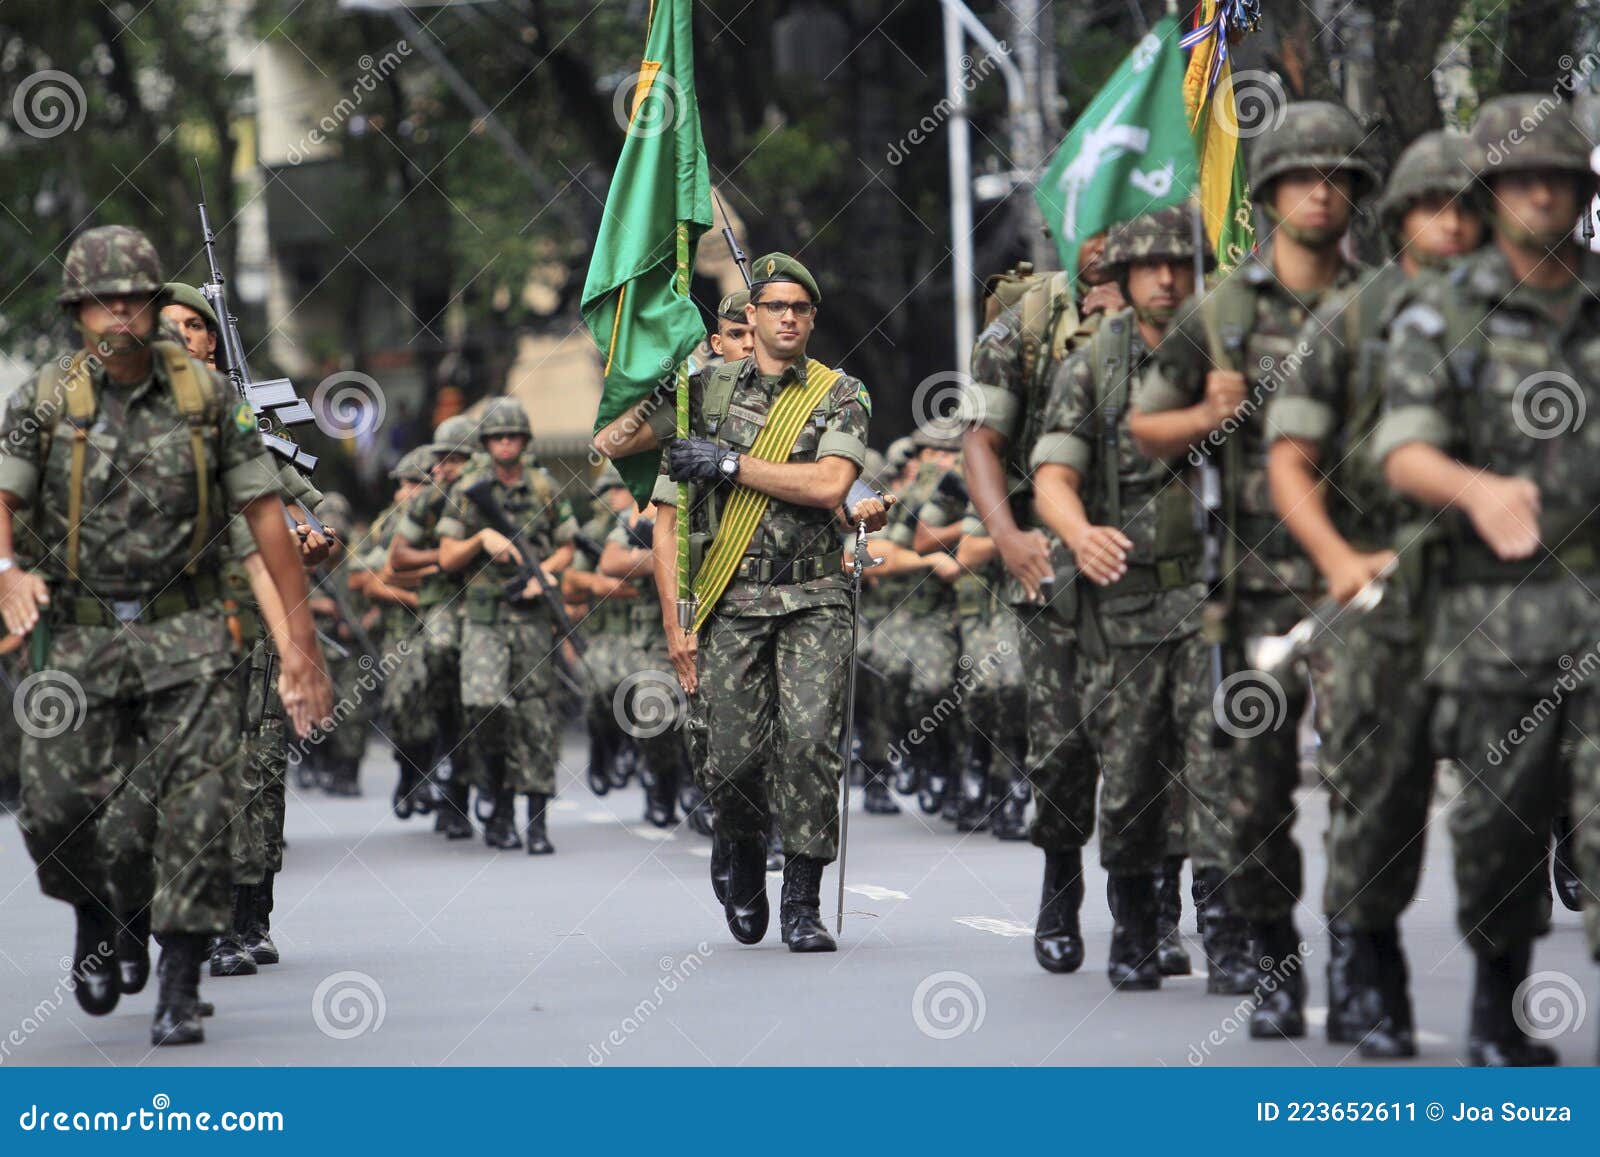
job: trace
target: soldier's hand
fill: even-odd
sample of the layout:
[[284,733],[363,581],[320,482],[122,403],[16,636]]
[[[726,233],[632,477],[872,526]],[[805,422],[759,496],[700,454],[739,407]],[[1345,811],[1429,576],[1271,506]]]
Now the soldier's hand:
[[39,620],[41,607],[48,605],[50,600],[48,588],[43,577],[14,567],[0,574],[0,615],[4,620],[6,628],[11,634],[20,636],[29,633]]
[[299,544],[302,561],[305,565],[314,566],[324,562],[331,551],[332,543],[331,539],[313,530],[307,524],[297,524],[295,529]]
[[1331,597],[1341,605],[1346,604],[1375,579],[1393,562],[1396,553],[1385,550],[1371,553],[1353,552],[1333,565],[1325,575]]
[[683,631],[675,622],[666,625],[668,655],[677,676],[686,693],[693,694],[697,691],[697,655],[698,643],[696,634]]
[[526,601],[541,598],[541,575],[542,577],[543,589],[560,590],[559,582],[546,571],[540,571],[540,576],[530,576],[523,589],[522,596]]
[[481,536],[480,542],[483,549],[495,562],[515,564],[523,562],[520,553],[506,536],[492,529],[486,528],[479,532]]
[[692,438],[679,438],[669,444],[667,451],[668,476],[675,482],[688,482],[704,484],[714,484],[725,478],[717,464],[726,452],[715,442],[706,439]]
[[1537,485],[1528,479],[1496,475],[1486,471],[1477,475],[1472,486],[1462,494],[1461,501],[1477,533],[1499,558],[1504,560],[1529,558],[1540,545],[1539,523],[1540,497]]
[[1133,547],[1131,540],[1116,528],[1104,526],[1089,526],[1075,541],[1068,544],[1073,553],[1080,571],[1098,585],[1105,586],[1121,579],[1127,572],[1127,554]]
[[1080,316],[1087,317],[1100,312],[1112,313],[1125,308],[1126,302],[1119,286],[1114,280],[1093,286],[1084,296],[1080,308]]
[[946,583],[953,583],[965,573],[963,568],[952,555],[941,553],[933,557],[932,568],[934,575]]
[[1008,572],[1023,585],[1031,600],[1040,601],[1040,584],[1054,576],[1054,569],[1050,560],[1048,539],[1038,530],[1017,530],[996,538],[996,545]]
[[861,500],[850,509],[850,521],[852,525],[864,523],[868,532],[873,534],[886,526],[888,510],[898,501],[897,495],[889,494]]
[[333,696],[330,682],[319,656],[310,656],[292,648],[280,656],[279,693],[285,713],[298,738],[307,738],[316,729],[329,721],[333,713]]
[[1246,382],[1242,373],[1233,371],[1212,369],[1206,376],[1206,401],[1214,426],[1218,426],[1237,417],[1240,407],[1244,405],[1246,398]]

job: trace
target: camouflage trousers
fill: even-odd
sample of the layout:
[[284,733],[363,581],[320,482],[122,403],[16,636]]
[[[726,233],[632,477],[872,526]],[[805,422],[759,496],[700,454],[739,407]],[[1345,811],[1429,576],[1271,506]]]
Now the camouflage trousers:
[[381,685],[371,659],[357,650],[351,641],[351,652],[347,658],[329,658],[328,667],[334,695],[335,723],[321,738],[324,759],[335,765],[356,766],[362,758],[381,696]]
[[996,800],[1008,790],[1014,778],[1024,775],[1025,767],[1013,765],[1015,757],[1026,749],[1027,694],[1023,674],[1018,621],[1009,606],[1001,605],[981,614],[962,616],[960,623],[961,652],[957,664],[957,685],[967,688],[962,702],[966,725],[975,738],[981,735],[994,751],[989,766],[989,797]]
[[258,641],[247,668],[242,672],[246,688],[244,741],[240,744],[238,802],[229,826],[229,840],[233,866],[233,882],[238,885],[260,884],[265,873],[282,870],[288,752],[282,705],[277,688],[278,669],[270,641]]
[[1093,833],[1098,765],[1088,733],[1081,720],[1080,688],[1074,628],[1052,608],[1025,604],[1016,606],[1023,669],[1027,674],[1028,778],[1034,792],[1035,814],[1030,830],[1030,842],[1049,853],[1081,849]]
[[1374,629],[1375,624],[1356,622],[1339,625],[1338,639],[1327,648],[1327,675],[1319,685],[1317,713],[1330,795],[1324,910],[1330,919],[1337,917],[1359,930],[1380,930],[1392,926],[1415,897],[1422,867],[1434,768],[1429,722],[1432,695],[1423,683],[1422,645]]
[[227,827],[237,803],[241,681],[229,671],[234,662],[220,608],[189,611],[153,624],[100,627],[54,624],[48,676],[34,685],[22,747],[22,830],[44,894],[71,904],[99,906],[124,920],[149,905],[155,932],[215,934],[231,920],[231,879]]
[[385,650],[397,660],[384,682],[380,699],[383,728],[390,740],[397,748],[430,752],[440,736],[439,713],[433,709],[428,693],[430,684],[425,626],[419,626],[407,633],[389,635]]
[[764,836],[775,809],[786,855],[805,855],[831,863],[837,856],[840,777],[844,769],[840,752],[851,633],[848,607],[823,606],[772,616],[733,616],[713,612],[700,636],[698,659],[699,688],[708,734],[707,780],[719,832],[735,840]]
[[903,680],[895,674],[897,649],[891,647],[884,621],[863,621],[860,635],[861,659],[873,669],[861,670],[857,676],[856,723],[861,742],[862,758],[871,767],[884,770],[890,766],[890,751],[906,735]]
[[1229,821],[1230,792],[1225,761],[1213,747],[1208,648],[1198,633],[1147,646],[1111,646],[1101,662],[1087,663],[1084,710],[1099,756],[1101,779],[1099,822],[1101,863],[1109,873],[1138,874],[1156,871],[1164,856],[1190,854],[1195,868],[1233,869],[1235,859]]
[[[890,738],[902,755],[925,768],[940,768],[957,775],[965,745],[964,719],[954,689],[961,651],[961,640],[952,600],[945,599],[942,593],[930,609],[914,596],[878,627],[878,652],[889,659],[894,692],[902,698],[904,730]],[[939,580],[930,578],[924,581],[945,590]]]
[[472,752],[480,789],[492,792],[499,786],[518,793],[555,794],[558,749],[557,716],[552,704],[557,688],[555,638],[546,612],[500,608],[496,622],[465,621],[462,628],[460,671],[460,697],[466,712],[467,746]]
[[646,624],[641,620],[636,623],[633,639],[641,646],[640,666],[618,685],[628,684],[630,693],[622,698],[620,715],[614,715],[614,723],[637,741],[646,758],[650,775],[661,778],[674,788],[685,783],[692,772],[689,729],[690,706],[668,656],[665,632],[657,622],[653,632],[646,633]]
[[587,644],[585,663],[588,674],[588,701],[586,707],[586,720],[590,730],[603,732],[616,730],[619,726],[616,716],[614,700],[618,687],[631,668],[628,663],[630,649],[625,633],[613,627],[585,636]]
[[1600,753],[1593,741],[1600,723],[1600,694],[1583,686],[1568,694],[1558,686],[1558,677],[1522,691],[1460,690],[1440,693],[1433,730],[1443,752],[1456,760],[1462,785],[1448,815],[1454,851],[1458,927],[1474,950],[1494,955],[1548,932],[1551,903],[1548,864],[1551,824],[1556,813],[1571,802],[1579,869],[1587,893],[1585,909],[1591,952],[1600,961],[1600,917],[1593,897],[1600,894]]
[[463,615],[459,599],[432,605],[424,611],[421,632],[421,646],[425,683],[421,697],[412,703],[412,714],[427,714],[432,721],[433,741],[440,756],[450,756],[453,774],[472,781],[470,746],[462,742],[464,716],[461,698],[460,649]]

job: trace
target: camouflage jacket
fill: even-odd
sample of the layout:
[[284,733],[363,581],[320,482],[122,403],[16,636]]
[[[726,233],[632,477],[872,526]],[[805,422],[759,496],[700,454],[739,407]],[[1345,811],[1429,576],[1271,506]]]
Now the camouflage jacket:
[[[781,389],[805,378],[805,358],[778,376],[760,374],[752,358],[722,366],[719,371],[738,373],[726,414],[716,429],[711,431],[703,407],[704,392],[712,377],[702,374],[690,380],[690,430],[694,436],[711,438],[720,445],[745,453],[753,446]],[[802,428],[788,461],[807,464],[831,456],[843,457],[858,467],[864,466],[871,401],[861,381],[842,373]],[[779,566],[797,560],[837,554],[839,540],[834,511],[789,503],[771,498],[745,552],[746,559],[765,559]],[[802,583],[776,584],[734,577],[716,606],[719,614],[769,616],[825,605],[848,605],[848,585],[840,571]],[[701,487],[691,500],[690,531],[708,541],[732,489],[725,485]],[[667,478],[665,458],[653,498],[662,505],[676,505],[678,486]]]
[[[1128,574],[1115,585],[1085,591],[1087,580],[1080,579],[1080,595],[1089,595],[1107,641],[1115,645],[1158,642],[1195,631],[1206,588],[1200,577],[1202,543],[1194,528],[1196,492],[1181,473],[1182,462],[1151,459],[1141,454],[1128,427],[1131,400],[1157,367],[1130,308],[1105,318],[1097,340],[1080,346],[1052,371],[1047,415],[1031,458],[1031,467],[1052,464],[1070,467],[1080,475],[1080,493],[1091,524],[1116,526],[1132,541]],[[1108,461],[1111,438],[1106,422],[1109,386],[1100,347],[1120,327],[1129,327],[1126,348],[1129,382],[1115,426],[1115,463]],[[1112,512],[1109,473],[1115,469],[1119,515]],[[1120,360],[1121,350],[1110,351]]]
[[1600,256],[1584,255],[1581,279],[1553,294],[1516,283],[1504,256],[1492,246],[1465,258],[1447,273],[1421,275],[1401,292],[1389,336],[1385,372],[1386,407],[1372,445],[1378,462],[1411,441],[1434,445],[1466,465],[1531,480],[1539,486],[1542,548],[1533,560],[1498,564],[1460,512],[1443,511],[1438,520],[1451,544],[1437,576],[1442,585],[1430,642],[1431,680],[1443,686],[1506,689],[1548,684],[1600,636],[1600,602],[1593,593],[1600,576],[1600,546],[1592,513],[1600,503],[1600,424],[1584,416],[1600,407]]
[[[436,550],[439,544],[439,525],[447,515],[454,513],[450,489],[435,480],[431,480],[410,499],[396,523],[394,536],[417,550]],[[461,576],[441,572],[425,580],[418,592],[419,610],[453,601],[461,589]]]
[[[524,463],[519,480],[509,485],[498,480],[492,471],[466,471],[450,491],[449,510],[439,521],[436,528],[439,539],[465,540],[486,527],[480,511],[464,496],[467,488],[485,477],[494,478],[493,497],[508,519],[519,528],[536,557],[527,561],[534,566],[571,540],[578,527],[573,511],[547,470]],[[519,568],[513,563],[496,563],[483,552],[465,568],[468,607],[478,601],[497,602],[506,583],[518,576]]]
[[[1138,383],[1133,402],[1142,411],[1155,412],[1192,406],[1204,400],[1206,373],[1213,368],[1238,370],[1246,379],[1246,401],[1238,425],[1197,445],[1196,452],[1212,454],[1222,464],[1228,438],[1239,438],[1240,478],[1225,478],[1223,485],[1237,495],[1238,525],[1230,528],[1238,544],[1237,579],[1240,590],[1268,595],[1313,592],[1318,584],[1316,572],[1274,512],[1266,475],[1267,436],[1266,407],[1279,388],[1297,373],[1311,351],[1300,337],[1309,315],[1329,293],[1351,286],[1366,272],[1362,267],[1344,264],[1331,287],[1319,293],[1302,296],[1285,287],[1273,271],[1271,248],[1265,245],[1201,299],[1194,296],[1183,303],[1155,354],[1158,371]],[[1213,364],[1213,339],[1231,365]]]
[[[101,597],[150,597],[167,589],[185,572],[199,509],[189,424],[173,397],[163,359],[157,355],[152,376],[134,387],[111,385],[101,367],[92,371],[98,415],[87,432],[80,534],[79,583]],[[53,583],[67,582],[65,542],[67,537],[72,437],[64,420],[58,429],[35,414],[37,378],[27,381],[9,397],[0,421],[0,489],[17,496],[29,510],[29,527],[51,549],[34,552],[38,571]],[[222,563],[226,513],[278,491],[275,467],[261,441],[252,411],[219,376],[211,375],[215,408],[201,429],[208,461],[211,530],[204,538],[195,573],[215,573]]]

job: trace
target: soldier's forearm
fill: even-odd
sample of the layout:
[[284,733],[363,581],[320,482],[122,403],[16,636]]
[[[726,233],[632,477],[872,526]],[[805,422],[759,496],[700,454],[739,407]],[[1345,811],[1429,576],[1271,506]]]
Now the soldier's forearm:
[[1459,508],[1465,511],[1479,492],[1478,484],[1482,471],[1465,465],[1431,444],[1420,442],[1410,442],[1397,447],[1385,458],[1384,471],[1387,481],[1399,492],[1434,508]]
[[1155,412],[1146,412],[1135,409],[1129,411],[1128,427],[1140,452],[1147,457],[1163,460],[1183,455],[1196,443],[1202,440],[1216,428],[1209,408],[1202,404],[1179,409]]
[[1006,486],[1004,467],[1001,456],[1005,446],[1005,439],[995,431],[985,428],[967,431],[963,438],[965,478],[969,494],[980,518],[992,538],[998,539],[1019,529],[1013,516]]
[[1069,546],[1092,525],[1080,496],[1081,477],[1074,468],[1046,462],[1034,471],[1034,494],[1037,513],[1054,534]]
[[678,548],[677,511],[675,507],[657,504],[652,546],[653,573],[658,601],[662,609],[663,623],[670,628],[677,625],[676,603],[678,591]]
[[737,482],[773,498],[796,505],[832,510],[842,503],[859,471],[854,463],[845,458],[830,456],[813,463],[773,463],[742,454]]
[[1268,452],[1268,481],[1274,506],[1287,527],[1320,571],[1327,573],[1338,560],[1351,554],[1354,549],[1335,527],[1327,511],[1323,487],[1316,475],[1317,451],[1313,444],[1294,438],[1284,438],[1273,443]]
[[931,527],[919,520],[914,536],[914,548],[918,553],[925,554],[941,551],[948,551],[960,543],[963,536],[959,521],[943,527]]
[[298,550],[284,521],[284,506],[278,497],[271,495],[251,500],[242,511],[257,545],[260,557],[282,604],[285,644],[279,651],[285,655],[292,649],[306,656],[318,656],[314,625],[308,603],[308,585]]

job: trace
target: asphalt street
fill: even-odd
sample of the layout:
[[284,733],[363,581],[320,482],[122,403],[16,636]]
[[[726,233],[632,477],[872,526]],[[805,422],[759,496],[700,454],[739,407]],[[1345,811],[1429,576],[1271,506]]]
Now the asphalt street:
[[[1325,810],[1319,792],[1303,793],[1299,835],[1308,852],[1308,898],[1299,923],[1312,948],[1311,1034],[1302,1042],[1250,1042],[1239,997],[1206,996],[1201,975],[1169,981],[1159,993],[1113,994],[1103,974],[1109,931],[1102,874],[1092,866],[1084,915],[1089,960],[1077,975],[1050,976],[1033,962],[1030,939],[1042,859],[1032,846],[955,833],[909,808],[897,818],[852,814],[844,930],[837,955],[791,956],[777,938],[778,878],[770,879],[774,926],[761,946],[739,947],[727,933],[707,879],[709,842],[683,827],[667,833],[645,826],[637,788],[596,799],[582,783],[583,749],[571,734],[551,831],[559,854],[541,859],[432,835],[429,818],[400,823],[387,810],[393,763],[386,747],[370,748],[359,800],[296,793],[289,804],[287,866],[278,883],[273,929],[284,962],[249,978],[205,979],[201,993],[218,1005],[205,1046],[151,1050],[147,1039],[154,991],[127,998],[109,1018],[85,1017],[62,982],[71,944],[71,911],[40,896],[14,819],[0,816],[0,1065],[1170,1065],[1360,1065],[1352,1050],[1321,1039],[1323,941],[1317,916]],[[1472,958],[1456,933],[1444,811],[1435,811],[1421,896],[1402,925],[1412,964],[1423,1064],[1454,1065],[1462,1054]],[[1586,960],[1580,918],[1559,908],[1533,965],[1548,976],[1557,1023],[1572,1026],[1552,1039],[1567,1064],[1594,1063],[1600,970]],[[830,922],[838,876],[830,868],[823,891]],[[1184,927],[1198,964],[1186,879]]]

